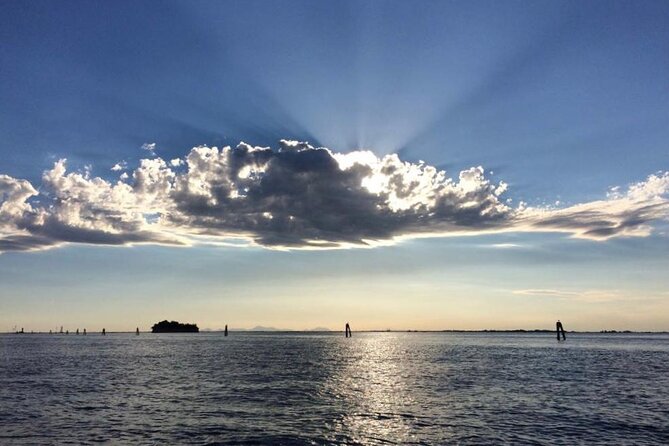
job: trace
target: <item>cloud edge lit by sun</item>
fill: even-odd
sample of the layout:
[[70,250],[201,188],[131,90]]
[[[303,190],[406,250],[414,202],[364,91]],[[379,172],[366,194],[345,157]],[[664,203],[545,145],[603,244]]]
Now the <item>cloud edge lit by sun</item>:
[[[91,176],[89,172],[68,172],[65,158],[42,174],[42,183],[37,187],[26,180],[0,174],[0,251],[28,251],[52,248],[67,243],[118,245],[154,244],[180,246],[203,244],[234,246],[254,245],[272,249],[335,249],[389,245],[411,238],[465,236],[505,232],[556,232],[583,239],[606,240],[616,237],[645,237],[652,233],[654,223],[669,217],[669,172],[658,172],[625,189],[613,187],[603,199],[574,205],[533,207],[521,202],[514,206],[502,196],[509,192],[507,183],[490,181],[481,165],[463,170],[455,180],[430,164],[402,161],[397,154],[381,156],[362,150],[342,153],[296,141],[280,140],[280,148],[256,147],[242,142],[235,147],[194,146],[185,157],[167,161],[155,155],[155,145],[151,146],[152,159],[142,159],[132,172],[122,160],[110,167],[117,179],[113,181]],[[232,239],[246,243],[228,243]]]

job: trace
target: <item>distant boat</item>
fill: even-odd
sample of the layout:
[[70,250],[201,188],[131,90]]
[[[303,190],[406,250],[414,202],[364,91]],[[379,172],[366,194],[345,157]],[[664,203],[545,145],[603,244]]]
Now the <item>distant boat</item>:
[[136,335],[139,336],[140,332],[138,326],[136,329]]

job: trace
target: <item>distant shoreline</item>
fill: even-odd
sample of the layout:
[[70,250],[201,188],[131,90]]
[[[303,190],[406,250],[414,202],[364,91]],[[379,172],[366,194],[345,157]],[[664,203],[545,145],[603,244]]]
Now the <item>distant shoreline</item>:
[[[532,334],[536,333],[541,334],[554,334],[556,330],[542,329],[520,329],[498,330],[494,329],[472,330],[452,330],[448,329],[440,330],[403,330],[387,329],[385,330],[362,330],[354,331],[354,333],[474,333],[480,333],[484,334],[489,333],[507,333]],[[229,333],[252,333],[269,334],[273,333],[278,334],[285,333],[304,334],[325,333],[338,334],[344,330],[297,330],[271,329],[267,330],[237,329],[228,329]],[[642,331],[620,330],[603,330],[599,331],[567,331],[565,333],[580,334],[669,334],[669,331]],[[67,334],[63,333],[33,332],[17,333],[13,331],[5,331],[0,334],[23,335],[42,335],[83,336],[85,335],[72,333]],[[106,334],[135,334],[137,331],[107,331]],[[224,333],[224,330],[213,330],[203,329],[198,333],[191,334],[214,333]],[[189,334],[187,333],[153,333],[150,331],[140,331],[141,334]],[[97,336],[101,333],[95,332],[89,332],[86,336]]]
[[[398,329],[375,329],[373,330],[354,330],[354,333],[453,333],[546,333],[555,334],[555,329],[490,329],[473,330],[457,329],[425,330],[420,330],[408,329],[404,330]],[[228,332],[259,333],[342,333],[345,330],[299,330],[277,329],[262,330],[244,329],[237,329],[231,328]],[[669,331],[643,331],[621,330],[608,330],[590,331],[566,330],[565,333],[584,334],[669,334]],[[200,332],[207,333],[214,333],[223,332],[223,330],[212,330],[204,329]]]

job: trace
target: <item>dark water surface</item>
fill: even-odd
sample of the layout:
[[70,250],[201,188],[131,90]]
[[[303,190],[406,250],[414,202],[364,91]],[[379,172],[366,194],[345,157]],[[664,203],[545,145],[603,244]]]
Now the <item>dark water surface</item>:
[[0,444],[9,444],[277,444],[627,444],[632,445],[669,444],[669,335],[573,335],[559,345],[549,334],[355,333],[351,340],[340,334],[277,334],[233,333],[227,338],[217,333],[195,334],[154,334],[71,335],[0,335]]

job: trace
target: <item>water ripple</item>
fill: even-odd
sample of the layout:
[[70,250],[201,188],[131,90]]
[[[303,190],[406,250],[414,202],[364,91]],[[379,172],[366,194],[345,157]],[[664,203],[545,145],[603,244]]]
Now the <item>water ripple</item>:
[[359,334],[348,340],[339,335],[234,333],[229,337],[204,333],[197,335],[126,335],[90,336],[0,335],[0,444],[274,444],[297,445],[350,444],[368,445],[479,444],[596,444],[645,445],[669,443],[669,336],[572,335],[567,343],[557,344],[550,335],[448,334],[391,333]]

